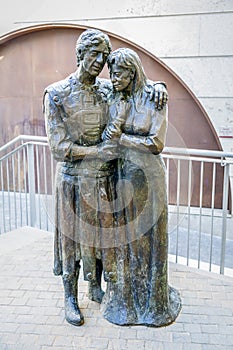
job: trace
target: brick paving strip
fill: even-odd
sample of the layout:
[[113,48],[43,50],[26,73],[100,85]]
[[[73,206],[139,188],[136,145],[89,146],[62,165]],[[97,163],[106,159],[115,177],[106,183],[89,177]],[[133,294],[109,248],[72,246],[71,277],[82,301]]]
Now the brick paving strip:
[[171,263],[169,267],[169,274],[170,284],[180,290],[183,303],[183,307],[180,315],[175,323],[167,327],[159,328],[149,328],[141,326],[131,327],[122,327],[111,324],[104,320],[99,310],[99,305],[86,297],[87,285],[81,277],[79,287],[79,303],[85,318],[85,324],[81,327],[75,327],[66,323],[64,319],[63,298],[63,289],[60,277],[55,277],[52,272],[53,260],[53,237],[51,233],[27,227],[8,233],[0,235],[0,350],[7,350],[77,350],[134,350],[211,350],[216,349],[220,350],[233,349],[233,278],[218,275]]

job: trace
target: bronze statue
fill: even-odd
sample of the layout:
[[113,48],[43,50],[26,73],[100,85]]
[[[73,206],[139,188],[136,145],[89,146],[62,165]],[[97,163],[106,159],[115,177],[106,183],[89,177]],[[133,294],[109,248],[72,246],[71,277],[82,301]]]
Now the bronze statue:
[[103,140],[118,140],[121,156],[118,162],[120,182],[123,180],[123,210],[118,212],[118,246],[116,254],[116,262],[118,279],[116,283],[108,282],[107,289],[101,305],[104,317],[111,322],[120,325],[132,325],[163,326],[172,323],[178,315],[181,307],[179,293],[173,288],[168,285],[167,256],[168,243],[167,222],[168,210],[165,171],[165,166],[160,154],[164,146],[167,127],[167,110],[166,105],[162,110],[154,109],[154,103],[149,98],[146,85],[151,84],[146,77],[139,57],[133,50],[122,48],[111,53],[108,59],[108,63],[113,89],[109,103],[109,111],[110,117],[108,125],[103,134]]
[[[106,126],[108,119],[108,97],[112,87],[109,81],[97,77],[103,68],[111,49],[110,41],[107,35],[98,30],[90,29],[83,32],[78,39],[76,46],[77,70],[64,80],[54,83],[45,89],[43,105],[48,139],[51,151],[54,157],[58,161],[56,172],[56,197],[54,251],[54,275],[62,275],[65,295],[65,317],[68,322],[76,326],[83,325],[84,319],[78,305],[78,282],[80,267],[80,260],[82,259],[85,280],[89,281],[89,298],[100,303],[104,293],[101,287],[101,279],[102,271],[106,282],[117,283],[116,248],[111,246],[111,236],[115,237],[116,228],[118,223],[115,205],[117,173],[118,142],[110,140],[102,141],[101,136]],[[167,97],[166,90],[162,84],[148,86],[148,94],[159,109],[166,103]]]

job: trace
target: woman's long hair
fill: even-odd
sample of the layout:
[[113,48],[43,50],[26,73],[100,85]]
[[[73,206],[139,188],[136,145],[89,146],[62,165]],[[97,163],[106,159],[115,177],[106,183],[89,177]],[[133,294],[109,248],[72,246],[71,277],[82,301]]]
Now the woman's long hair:
[[134,74],[132,89],[132,95],[133,97],[135,93],[138,94],[142,93],[143,89],[144,88],[146,84],[147,78],[145,73],[140,59],[137,53],[134,51],[128,48],[119,48],[111,53],[108,58],[107,62],[110,73],[111,75],[111,69],[112,65],[116,64],[117,65],[128,70],[130,70],[135,73]]

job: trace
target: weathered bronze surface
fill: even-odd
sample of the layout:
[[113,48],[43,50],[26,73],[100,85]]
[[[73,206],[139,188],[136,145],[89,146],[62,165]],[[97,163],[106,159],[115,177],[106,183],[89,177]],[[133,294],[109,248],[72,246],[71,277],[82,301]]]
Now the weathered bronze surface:
[[[117,54],[112,54],[109,64],[113,86],[109,81],[98,78],[111,51],[111,45],[107,35],[97,30],[87,30],[80,35],[76,44],[77,70],[68,77],[47,87],[44,94],[44,112],[49,143],[52,154],[58,162],[56,173],[56,201],[54,251],[54,274],[62,276],[65,295],[65,317],[68,322],[77,326],[83,324],[84,320],[77,301],[80,262],[82,258],[85,280],[89,281],[89,298],[100,303],[104,293],[101,287],[101,273],[108,285],[103,305],[104,315],[110,322],[121,324],[142,324],[158,326],[168,324],[174,320],[180,310],[180,300],[176,291],[167,285],[167,210],[164,165],[159,154],[162,150],[166,131],[166,109],[167,93],[164,84],[147,81],[143,74],[138,76],[142,68],[139,60],[139,67],[120,69],[119,75],[116,71],[118,67],[113,59]],[[135,305],[134,300],[142,294],[142,298]],[[118,83],[114,82],[114,76],[118,77]],[[143,320],[142,314],[146,315]]]
[[109,121],[103,135],[103,140],[114,140],[118,142],[120,149],[120,156],[118,162],[118,173],[119,179],[122,183],[122,210],[118,211],[118,230],[116,238],[118,242],[115,253],[118,278],[116,284],[109,281],[102,305],[103,316],[112,323],[122,325],[134,325],[161,326],[169,324],[175,320],[181,308],[181,302],[178,292],[168,285],[167,256],[168,252],[167,218],[168,214],[165,172],[165,166],[160,154],[164,146],[167,127],[167,110],[165,105],[163,109],[155,109],[154,102],[150,100],[147,86],[152,83],[147,80],[138,55],[133,50],[121,48],[115,51],[110,55],[108,62],[113,89],[109,102]]

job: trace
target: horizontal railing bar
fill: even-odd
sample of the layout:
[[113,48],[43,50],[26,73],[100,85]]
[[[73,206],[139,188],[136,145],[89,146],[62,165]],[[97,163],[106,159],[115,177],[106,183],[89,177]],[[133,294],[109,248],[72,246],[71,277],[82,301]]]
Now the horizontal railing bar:
[[[182,156],[177,154],[178,155],[163,153],[163,156],[166,158],[172,159],[187,160],[187,156],[188,156],[188,159],[194,161],[201,161],[211,163],[217,163],[222,164],[220,163],[227,164],[232,164],[233,162],[233,157],[232,159],[232,160],[225,160],[213,158],[202,158],[193,156],[186,155]],[[0,161],[4,161],[2,160],[6,159],[20,150],[28,145],[32,144],[37,145],[41,145],[48,146],[48,144],[47,142],[43,142],[29,141],[19,146],[1,158],[0,157]],[[233,156],[233,152],[232,155]]]
[[39,145],[48,146],[48,143],[40,142],[27,142],[19,146],[5,155],[1,158],[0,157],[0,161],[2,161],[8,158],[12,155],[16,153],[28,145]]
[[25,135],[20,135],[18,136],[1,147],[0,148],[0,152],[4,151],[9,147],[13,145],[17,142],[22,141],[32,141],[47,142],[47,137],[45,136],[26,135]]
[[222,159],[210,158],[206,158],[194,156],[181,155],[165,154],[164,153],[162,154],[164,158],[174,159],[185,160],[185,161],[190,160],[199,162],[202,161],[208,163],[212,163],[227,164],[233,164],[233,159],[231,160],[225,160],[224,158],[224,162]]
[[[190,149],[178,147],[165,147],[163,151],[163,154],[169,153],[173,155],[176,154],[184,155],[188,155],[210,157],[233,158],[233,152],[218,151],[208,150],[194,149]],[[5,150],[10,146],[14,144],[19,141],[32,141],[47,142],[47,139],[48,140],[46,136],[24,135],[20,135],[15,138],[4,145],[4,146],[0,147],[0,152],[4,151]]]
[[163,153],[177,154],[192,155],[200,156],[213,157],[226,157],[233,158],[233,152],[215,151],[209,150],[191,149],[182,148],[172,147],[165,147],[163,151]]

